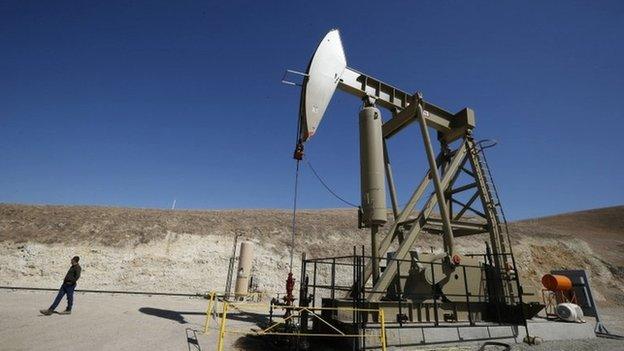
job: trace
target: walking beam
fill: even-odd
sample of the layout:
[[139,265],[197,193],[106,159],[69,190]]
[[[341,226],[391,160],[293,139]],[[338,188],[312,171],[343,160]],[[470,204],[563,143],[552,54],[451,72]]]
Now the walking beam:
[[[394,117],[383,124],[383,138],[389,138],[416,120],[416,109],[415,96],[347,66],[342,73],[337,88],[360,98],[373,97],[377,105],[391,111]],[[475,124],[474,113],[468,108],[454,114],[429,102],[421,101],[427,125],[444,134],[450,141],[455,140],[463,135],[466,130],[474,128]]]

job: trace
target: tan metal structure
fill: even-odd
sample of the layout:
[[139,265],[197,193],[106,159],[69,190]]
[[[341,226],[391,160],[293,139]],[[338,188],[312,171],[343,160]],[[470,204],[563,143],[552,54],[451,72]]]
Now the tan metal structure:
[[[362,205],[360,226],[371,228],[371,257],[364,270],[364,283],[372,277],[373,287],[366,294],[367,302],[377,302],[389,299],[388,292],[398,278],[406,293],[419,289],[417,282],[429,289],[439,287],[441,294],[452,295],[458,285],[469,294],[478,295],[487,287],[488,302],[510,306],[522,304],[522,294],[507,232],[506,223],[483,151],[487,146],[474,140],[473,133],[476,123],[475,112],[467,107],[454,114],[424,100],[420,93],[411,94],[348,67],[338,30],[332,30],[323,38],[311,60],[304,78],[300,108],[300,139],[298,148],[303,149],[303,143],[316,133],[320,122],[335,90],[339,89],[362,99],[363,105],[360,115],[360,150]],[[420,183],[414,190],[406,205],[399,208],[386,140],[396,136],[413,121],[418,123],[429,168]],[[481,269],[464,271],[460,278],[457,267],[464,261],[478,268],[479,260],[459,256],[455,248],[455,237],[488,233],[491,264],[491,277],[484,277]],[[422,232],[442,235],[444,253],[433,256],[415,253],[413,247]],[[379,230],[386,222],[386,188],[383,183],[384,174],[388,187],[394,220],[385,236],[379,240]],[[398,267],[415,256],[419,257],[418,261],[435,263],[436,278],[433,282],[427,267],[419,267],[417,263]],[[397,247],[384,270],[380,270],[380,258],[386,257],[393,242]],[[378,107],[388,110],[392,117],[384,122]],[[460,177],[471,179],[468,183],[461,185],[457,182]],[[431,133],[432,129],[439,145],[437,153]],[[481,222],[465,216],[468,211],[472,212]],[[473,192],[463,203],[458,196]],[[404,272],[411,271],[409,277],[398,276],[400,269]],[[415,207],[422,199],[425,204],[420,208]],[[412,287],[404,282],[404,278],[412,281]],[[431,183],[433,187],[432,193],[428,192]]]

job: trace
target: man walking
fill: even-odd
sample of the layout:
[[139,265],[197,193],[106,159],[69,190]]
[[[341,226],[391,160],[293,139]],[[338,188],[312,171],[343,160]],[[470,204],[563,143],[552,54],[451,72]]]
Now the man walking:
[[47,309],[40,310],[40,313],[47,315],[51,315],[55,309],[61,301],[64,295],[67,295],[67,309],[59,314],[71,314],[71,311],[73,303],[73,296],[74,290],[76,286],[77,281],[80,277],[81,272],[81,268],[79,264],[79,256],[74,256],[71,260],[71,266],[68,271],[61,286],[57,295],[54,301],[51,306]]

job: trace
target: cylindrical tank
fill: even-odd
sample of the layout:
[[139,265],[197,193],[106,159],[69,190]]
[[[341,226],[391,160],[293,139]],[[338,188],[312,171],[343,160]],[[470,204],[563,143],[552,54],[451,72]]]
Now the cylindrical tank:
[[240,247],[239,258],[239,262],[236,281],[235,288],[235,297],[237,298],[245,296],[248,292],[249,281],[251,273],[253,257],[253,244],[250,242],[242,242]]
[[545,288],[551,291],[568,291],[572,289],[572,281],[568,277],[561,275],[545,274],[542,278],[542,283]]
[[360,138],[360,154],[361,188],[362,222],[367,227],[374,225],[382,225],[387,222],[387,214],[385,188],[385,176],[383,146],[382,121],[379,109],[371,106],[367,106],[361,110],[359,116]]

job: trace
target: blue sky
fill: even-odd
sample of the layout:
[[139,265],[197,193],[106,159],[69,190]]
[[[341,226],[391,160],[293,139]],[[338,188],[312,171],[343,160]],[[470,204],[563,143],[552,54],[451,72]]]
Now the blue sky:
[[[426,99],[453,112],[471,106],[477,114],[476,138],[495,138],[500,144],[487,155],[509,218],[518,219],[624,203],[623,150],[624,110],[621,103],[624,90],[624,3],[617,1],[479,2],[437,1],[375,2],[233,2],[151,1],[123,2],[3,1],[0,8],[0,203],[79,204],[168,208],[175,197],[179,208],[290,208],[292,201],[295,163],[292,159],[298,106],[299,89],[279,84],[284,68],[304,70],[318,41],[330,28],[340,27],[349,65],[408,91],[422,91]],[[339,194],[353,202],[359,201],[359,169],[357,134],[358,99],[337,92],[316,135],[306,148],[314,167]],[[425,171],[426,161],[416,124],[389,144],[402,202]],[[329,195],[304,165],[300,191],[300,206],[307,208],[342,207],[341,203]]]

